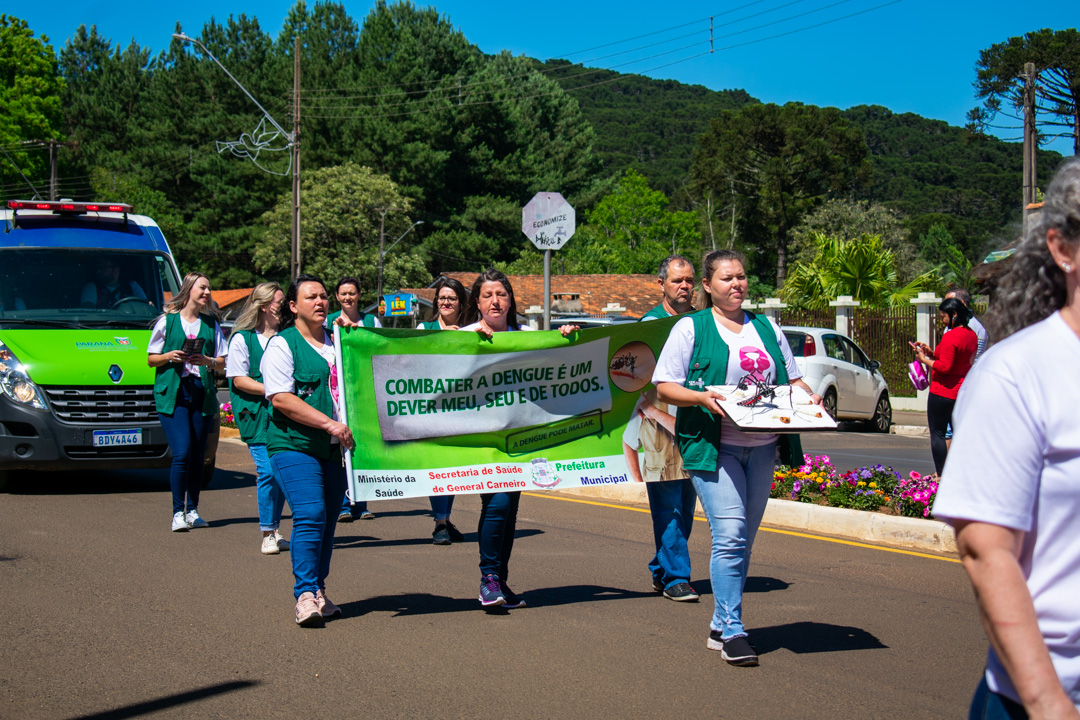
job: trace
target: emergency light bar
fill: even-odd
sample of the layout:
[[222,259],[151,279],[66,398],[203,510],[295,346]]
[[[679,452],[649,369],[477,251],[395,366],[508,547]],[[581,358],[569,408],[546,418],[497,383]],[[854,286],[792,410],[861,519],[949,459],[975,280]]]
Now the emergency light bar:
[[58,201],[38,201],[10,200],[7,204],[11,210],[39,210],[70,213],[105,212],[131,213],[133,209],[132,205],[121,203],[105,203]]

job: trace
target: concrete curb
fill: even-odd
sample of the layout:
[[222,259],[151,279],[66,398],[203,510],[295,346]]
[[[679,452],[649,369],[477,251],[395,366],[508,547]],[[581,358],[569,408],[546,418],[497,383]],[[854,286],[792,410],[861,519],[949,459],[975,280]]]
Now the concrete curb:
[[[953,529],[942,521],[893,516],[880,513],[829,507],[770,498],[762,524],[789,530],[819,533],[857,541],[899,548],[955,555],[957,551]],[[556,492],[560,494],[597,500],[611,500],[630,504],[647,506],[648,502],[644,484],[635,483],[583,488],[570,488]],[[704,515],[699,501],[697,509],[699,515]]]
[[913,425],[892,425],[890,428],[890,433],[893,434],[906,436],[925,437],[929,437],[929,432],[928,427]]

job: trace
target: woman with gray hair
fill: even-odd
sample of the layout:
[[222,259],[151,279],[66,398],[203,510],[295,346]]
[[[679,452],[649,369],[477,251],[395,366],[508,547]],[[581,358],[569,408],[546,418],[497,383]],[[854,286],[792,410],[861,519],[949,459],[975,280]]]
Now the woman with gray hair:
[[962,561],[974,588],[980,614],[990,645],[985,674],[973,700],[970,718],[1080,718],[1080,542],[1080,435],[1077,431],[1076,409],[1080,402],[1080,159],[1072,158],[1060,168],[1047,191],[1041,218],[1027,233],[991,310],[991,333],[1000,340],[975,366],[961,389],[956,408],[957,426],[964,428],[953,441],[932,512],[953,524]]

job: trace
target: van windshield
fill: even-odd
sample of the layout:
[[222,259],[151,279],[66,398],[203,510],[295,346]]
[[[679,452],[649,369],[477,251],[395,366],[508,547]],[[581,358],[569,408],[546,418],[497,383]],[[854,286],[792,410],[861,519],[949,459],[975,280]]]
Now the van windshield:
[[15,248],[0,249],[0,327],[65,327],[78,328],[121,327],[134,328],[145,327],[162,312],[164,302],[178,291],[175,271],[164,253],[105,249],[35,248]]

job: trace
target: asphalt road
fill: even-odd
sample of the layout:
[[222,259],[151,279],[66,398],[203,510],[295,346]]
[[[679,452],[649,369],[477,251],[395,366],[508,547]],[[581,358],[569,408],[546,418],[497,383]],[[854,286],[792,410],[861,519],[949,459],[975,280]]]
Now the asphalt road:
[[835,467],[842,472],[860,467],[879,463],[891,467],[905,475],[912,470],[926,475],[934,472],[929,438],[875,433],[862,431],[856,423],[841,423],[842,432],[812,433],[802,433],[801,438],[805,453],[828,456]]
[[695,587],[704,594],[700,604],[671,603],[651,591],[645,565],[652,550],[648,516],[640,510],[541,495],[523,497],[510,581],[530,607],[491,615],[479,610],[475,529],[479,499],[460,496],[453,515],[470,542],[448,547],[431,546],[426,499],[372,503],[377,519],[340,526],[328,590],[346,616],[317,631],[293,625],[289,555],[260,556],[251,462],[242,444],[222,442],[217,477],[200,504],[210,529],[172,534],[164,473],[24,476],[13,494],[0,495],[0,718],[124,718],[141,716],[223,718],[363,717],[610,718],[694,715],[727,718],[954,718],[963,716],[982,667],[986,647],[965,575],[955,561],[766,530],[758,536],[743,614],[761,656],[761,668],[733,669],[705,647],[712,604],[708,580],[708,527],[699,521],[691,539]]

